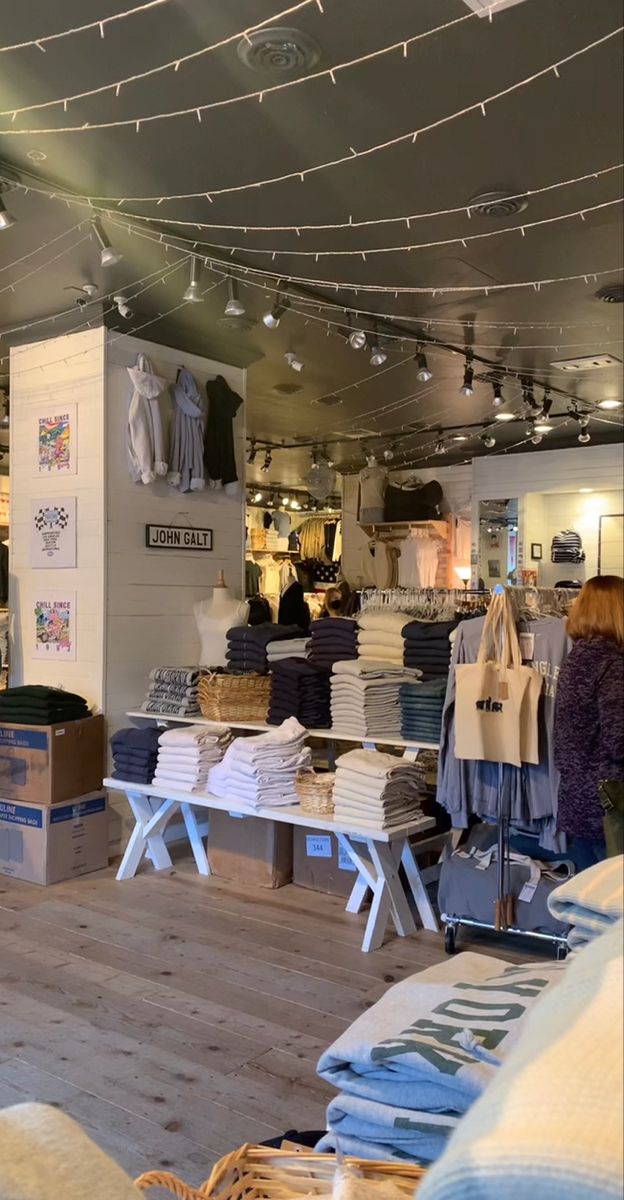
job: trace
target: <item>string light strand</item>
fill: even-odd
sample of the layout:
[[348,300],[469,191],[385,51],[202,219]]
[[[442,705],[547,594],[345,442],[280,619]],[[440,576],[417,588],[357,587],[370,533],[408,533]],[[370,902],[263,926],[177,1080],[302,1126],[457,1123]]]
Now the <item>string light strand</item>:
[[102,31],[109,24],[120,21],[166,4],[170,0],[148,0],[148,1],[125,11],[92,21],[81,26],[74,27],[52,34],[45,35],[25,41],[0,47],[0,53],[6,53],[17,50],[34,47],[40,50],[49,42],[56,41],[80,33],[98,28],[102,37]]

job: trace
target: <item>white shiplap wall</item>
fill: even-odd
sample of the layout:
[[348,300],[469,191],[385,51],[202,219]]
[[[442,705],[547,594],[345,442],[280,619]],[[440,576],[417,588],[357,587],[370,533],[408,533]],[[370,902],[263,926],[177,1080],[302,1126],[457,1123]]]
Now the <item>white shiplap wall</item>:
[[[531,566],[538,569],[538,582],[541,586],[552,587],[558,580],[573,579],[583,582],[597,574],[600,515],[623,514],[623,490],[601,491],[586,494],[575,492],[548,493],[541,496],[541,509],[526,526],[526,553],[530,554],[530,542],[542,543],[544,556],[540,563],[532,562]],[[586,557],[584,564],[553,564],[550,560],[551,539],[559,530],[574,529],[581,537]],[[607,559],[602,567],[603,573],[615,572],[622,574],[622,546],[620,541],[618,556],[616,545],[611,544]]]
[[[101,708],[104,702],[104,576],[105,536],[104,489],[105,483],[104,330],[96,329],[11,348],[11,523],[10,527],[11,555],[9,605],[12,612],[11,683],[41,683],[60,686],[84,695],[91,704]],[[77,496],[77,565],[76,569],[32,570],[30,564],[30,519],[32,498],[50,500],[63,496]],[[33,604],[36,594],[43,595],[46,590],[77,592],[77,661],[50,663],[33,657]],[[70,403],[77,404],[77,474],[63,477],[36,475],[37,419]]]
[[[244,487],[234,499],[214,490],[182,494],[162,481],[147,485],[133,483],[128,472],[126,453],[126,425],[130,383],[126,368],[134,363],[139,351],[149,357],[156,372],[174,384],[180,364],[189,368],[203,392],[207,380],[221,373],[235,392],[245,398],[245,371],[131,337],[111,340],[107,355],[106,392],[108,443],[106,689],[106,710],[110,733],[124,722],[124,713],[143,699],[149,670],[155,665],[181,665],[198,662],[198,642],[192,606],[196,600],[207,597],[220,569],[224,569],[227,585],[240,596],[244,566]],[[213,529],[213,553],[148,550],[145,546],[145,523],[189,524]],[[235,424],[235,440],[239,478],[244,479],[244,411],[241,406]],[[161,409],[166,426],[173,412],[170,393],[161,396]]]

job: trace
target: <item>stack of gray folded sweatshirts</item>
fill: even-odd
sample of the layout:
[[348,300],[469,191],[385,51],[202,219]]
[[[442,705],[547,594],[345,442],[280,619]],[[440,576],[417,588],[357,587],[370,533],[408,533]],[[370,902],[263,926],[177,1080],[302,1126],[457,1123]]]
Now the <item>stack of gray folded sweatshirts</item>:
[[148,692],[141,706],[142,710],[148,713],[161,713],[173,716],[201,716],[198,696],[199,672],[197,667],[158,667],[150,671]]
[[351,734],[358,738],[401,738],[400,686],[405,683],[411,683],[419,678],[420,672],[403,667],[390,661],[359,659],[336,662],[331,679],[331,708],[332,728],[338,732]]
[[306,636],[292,638],[276,639],[269,642],[267,646],[267,661],[269,668],[275,663],[287,658],[307,658],[310,645],[310,639]]
[[417,821],[423,815],[421,804],[426,788],[425,773],[419,764],[388,754],[372,750],[360,749],[348,752],[337,759],[333,795],[335,820],[385,831]]
[[227,670],[231,673],[257,673],[266,674],[269,668],[268,647],[273,642],[302,638],[302,629],[295,624],[283,625],[264,622],[258,625],[232,627],[227,634],[227,650],[226,654]]

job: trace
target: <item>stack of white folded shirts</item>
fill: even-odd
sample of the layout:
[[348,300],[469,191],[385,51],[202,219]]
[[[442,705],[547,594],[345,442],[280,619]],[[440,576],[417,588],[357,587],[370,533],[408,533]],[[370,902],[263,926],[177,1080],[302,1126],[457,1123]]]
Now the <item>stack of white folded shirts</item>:
[[166,785],[176,790],[201,793],[208,791],[208,775],[211,768],[221,760],[232,739],[230,731],[226,726],[211,724],[207,725],[191,725],[181,728],[167,730],[160,735],[157,764],[153,782],[157,786]]
[[388,830],[418,820],[422,815],[421,801],[425,793],[425,777],[423,769],[416,763],[375,751],[360,749],[346,753],[337,759],[333,796],[336,821],[383,830]]
[[404,660],[404,640],[402,634],[403,627],[409,623],[412,618],[405,613],[371,609],[363,612],[358,618],[358,655],[368,659],[377,659],[402,665]]
[[268,643],[267,650],[267,661],[270,668],[272,662],[278,661],[285,658],[296,657],[306,658],[310,645],[310,639],[306,637],[277,640]]
[[250,737],[239,737],[232,742],[220,763],[211,769],[209,776],[209,789],[215,795],[227,800],[234,809],[274,807],[299,803],[295,782],[299,770],[311,762],[311,753],[305,746],[306,730],[293,716],[268,733]]
[[421,673],[416,669],[406,668],[395,663],[371,659],[359,658],[336,662],[331,679],[331,707],[332,729],[360,737],[401,737],[401,727],[400,684],[417,681]]

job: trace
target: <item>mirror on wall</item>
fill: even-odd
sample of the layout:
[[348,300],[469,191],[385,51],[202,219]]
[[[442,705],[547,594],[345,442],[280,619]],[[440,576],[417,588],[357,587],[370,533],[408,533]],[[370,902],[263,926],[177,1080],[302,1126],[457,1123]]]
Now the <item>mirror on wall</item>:
[[518,581],[518,499],[485,500],[479,501],[479,585],[491,589],[498,583],[515,585]]

